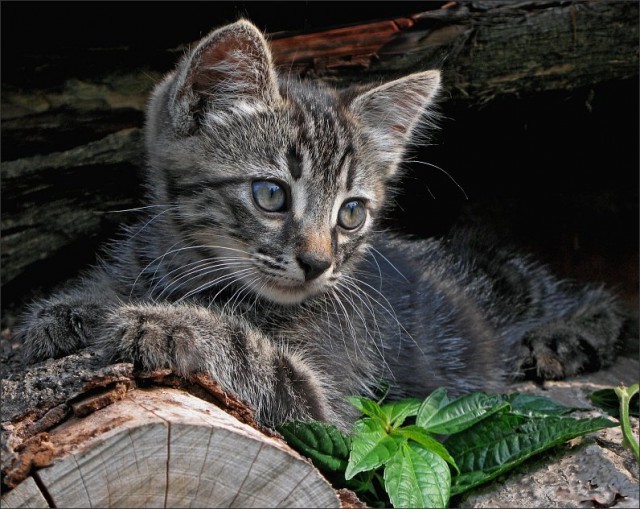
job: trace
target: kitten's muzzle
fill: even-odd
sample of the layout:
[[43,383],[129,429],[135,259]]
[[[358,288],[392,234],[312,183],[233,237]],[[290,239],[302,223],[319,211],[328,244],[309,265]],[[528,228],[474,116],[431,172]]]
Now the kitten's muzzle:
[[330,258],[316,253],[306,253],[296,257],[298,263],[304,272],[305,280],[307,282],[315,279],[327,270],[331,266],[332,262]]

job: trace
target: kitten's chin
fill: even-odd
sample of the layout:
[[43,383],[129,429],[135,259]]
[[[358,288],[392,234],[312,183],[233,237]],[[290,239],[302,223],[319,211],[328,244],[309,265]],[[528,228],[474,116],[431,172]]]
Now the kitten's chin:
[[260,296],[274,303],[285,305],[294,305],[299,304],[317,295],[323,291],[325,287],[324,285],[309,285],[289,286],[277,285],[272,283],[263,285],[254,289]]

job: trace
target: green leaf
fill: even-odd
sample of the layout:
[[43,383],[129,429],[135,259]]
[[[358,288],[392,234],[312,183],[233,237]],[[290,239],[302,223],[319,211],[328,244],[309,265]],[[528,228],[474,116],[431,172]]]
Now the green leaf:
[[444,444],[460,469],[461,474],[453,478],[452,494],[459,494],[496,477],[534,455],[573,438],[608,427],[612,427],[617,424],[605,418],[579,419],[564,418],[553,416],[528,418],[521,415],[503,413],[493,415],[461,433],[450,436]]
[[439,456],[452,466],[459,474],[460,472],[454,460],[442,443],[434,438],[423,428],[419,426],[408,426],[397,429],[392,433],[401,435],[416,442],[425,448],[433,452]]
[[388,424],[388,419],[386,415],[381,408],[379,404],[365,397],[355,396],[351,396],[346,399],[354,406],[363,414],[373,418],[377,418],[381,420],[385,425]]
[[397,450],[404,438],[387,434],[383,424],[377,418],[363,418],[355,423],[352,438],[351,452],[345,474],[347,481],[360,472],[374,469],[379,467],[389,460]]
[[444,404],[440,403],[439,408],[433,412],[433,406],[421,407],[417,417],[416,424],[425,428],[428,432],[438,434],[450,434],[457,433],[471,426],[493,414],[509,408],[509,403],[499,396],[486,394],[478,392],[466,395]]
[[585,410],[584,408],[576,407],[568,407],[560,404],[546,397],[525,393],[515,393],[503,396],[505,401],[509,402],[511,406],[511,413],[532,417],[557,416],[561,416],[577,410]]
[[402,425],[407,417],[416,416],[420,407],[421,407],[422,401],[415,399],[405,399],[405,400],[389,403],[382,406],[381,409],[386,416],[392,427],[396,428]]
[[342,472],[346,470],[351,442],[351,438],[343,433],[335,426],[318,422],[300,422],[292,421],[280,426],[278,430],[290,446],[302,454],[310,458],[321,471]]
[[397,451],[387,464],[384,473],[385,488],[389,496],[394,508],[409,507],[413,508],[436,507],[443,508],[447,506],[449,499],[451,478],[449,468],[440,456],[414,443],[404,443]]
[[447,390],[444,388],[439,388],[434,391],[424,400],[419,409],[417,421],[420,422],[425,422],[429,419],[441,408],[447,405],[449,401],[447,394]]

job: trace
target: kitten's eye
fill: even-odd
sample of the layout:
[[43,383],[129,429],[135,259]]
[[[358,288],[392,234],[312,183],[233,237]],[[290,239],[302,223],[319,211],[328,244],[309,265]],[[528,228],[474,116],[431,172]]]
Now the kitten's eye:
[[254,200],[258,207],[268,212],[283,212],[286,208],[286,195],[285,191],[281,185],[271,181],[254,181],[252,184],[252,189]]
[[366,208],[361,200],[349,200],[343,204],[338,213],[338,224],[343,228],[347,230],[354,230],[363,224],[366,218]]

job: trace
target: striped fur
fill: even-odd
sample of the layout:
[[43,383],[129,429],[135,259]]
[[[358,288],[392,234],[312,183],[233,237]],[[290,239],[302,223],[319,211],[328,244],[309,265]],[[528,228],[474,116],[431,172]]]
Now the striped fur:
[[454,392],[500,389],[509,378],[524,374],[557,378],[610,363],[622,322],[614,297],[600,287],[577,287],[554,279],[543,266],[466,231],[442,240],[410,241],[376,231],[376,222],[389,200],[407,146],[424,134],[440,84],[439,71],[420,72],[377,86],[339,91],[325,85],[277,76],[265,37],[249,22],[241,21],[213,31],[195,46],[156,88],[147,110],[146,137],[148,160],[146,217],[111,244],[106,261],[59,294],[33,304],[21,327],[27,358],[32,361],[64,355],[90,344],[100,345],[116,357],[134,361],[146,369],[169,367],[186,376],[196,371],[207,371],[225,387],[251,403],[264,423],[274,425],[289,419],[322,419],[346,428],[355,415],[344,399],[349,394],[371,394],[381,380],[391,381],[391,397],[422,396],[441,385]]

